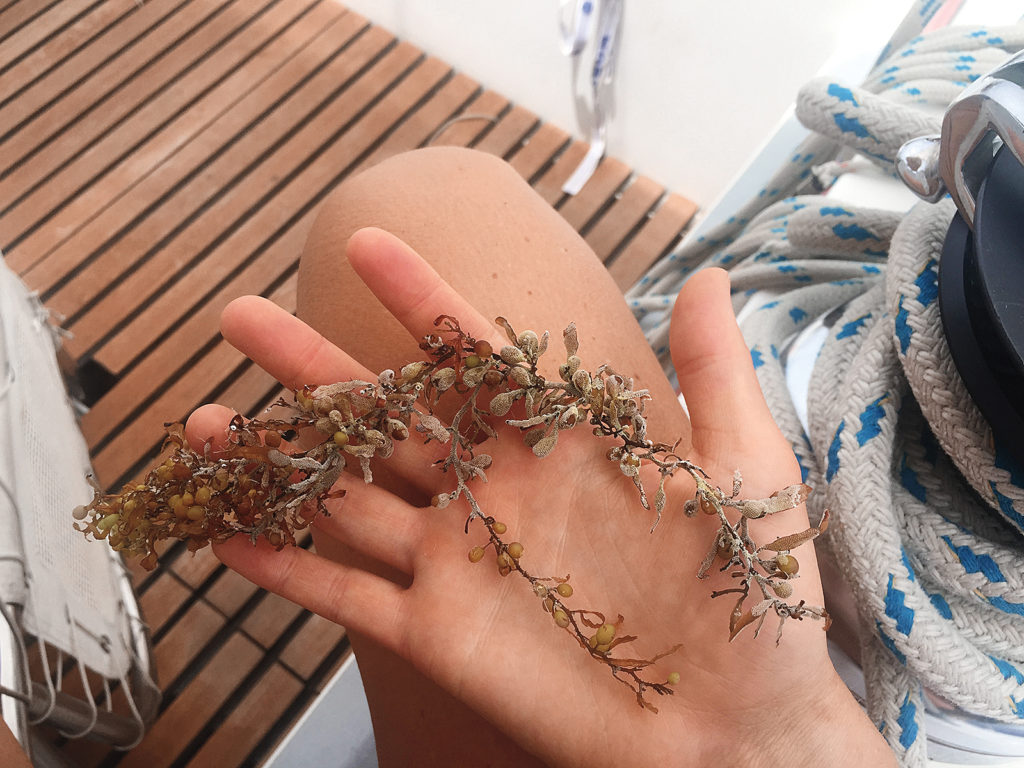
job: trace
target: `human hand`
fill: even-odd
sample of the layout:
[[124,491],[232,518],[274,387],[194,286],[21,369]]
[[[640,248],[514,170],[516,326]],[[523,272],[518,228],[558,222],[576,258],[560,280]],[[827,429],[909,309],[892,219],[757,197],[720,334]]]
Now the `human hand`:
[[[673,697],[656,701],[662,712],[655,717],[636,706],[635,699],[540,610],[539,600],[520,579],[501,579],[492,565],[468,563],[467,549],[487,540],[482,528],[462,533],[466,510],[418,508],[388,488],[346,478],[347,497],[316,524],[318,532],[389,565],[408,577],[408,587],[300,549],[275,552],[263,542],[254,548],[239,537],[216,548],[222,561],[257,583],[368,636],[403,657],[544,761],[559,765],[706,764],[822,763],[825,743],[840,747],[837,760],[857,764],[881,743],[880,765],[888,752],[830,668],[820,623],[790,622],[780,647],[746,633],[728,643],[732,599],[710,600],[710,590],[731,585],[723,574],[701,582],[693,577],[717,526],[710,517],[684,518],[678,510],[694,489],[682,475],[669,482],[666,516],[652,535],[632,484],[603,456],[609,445],[584,427],[562,434],[554,454],[538,460],[508,428],[487,448],[494,461],[487,484],[473,487],[483,510],[508,525],[509,537],[524,543],[523,565],[535,573],[573,576],[571,605],[626,615],[624,630],[640,638],[615,653],[649,657],[680,642],[684,648],[659,664],[660,679],[674,669],[682,676]],[[725,274],[711,269],[692,278],[677,303],[673,320],[672,351],[692,420],[692,460],[726,488],[736,467],[744,476],[743,496],[756,498],[800,480],[795,458],[764,405],[747,350],[734,324]],[[373,376],[357,362],[290,315],[261,299],[245,298],[227,308],[221,325],[228,340],[290,387]],[[493,327],[407,248],[400,268],[381,273],[367,256],[349,255],[355,269],[415,338],[432,331],[436,315],[452,314],[475,336],[501,342]],[[444,449],[407,441],[388,462],[394,482],[408,484],[424,497],[453,488],[453,481],[430,466]],[[195,446],[222,435],[230,413],[209,405],[192,416],[187,431]],[[802,507],[752,525],[753,535],[762,542],[808,527]],[[804,552],[795,596],[820,605],[822,598],[813,558]],[[668,441],[687,430],[681,411],[672,423],[650,424],[655,437]],[[580,349],[586,366],[615,361],[614,350]],[[850,737],[862,743],[858,752],[849,752]],[[510,318],[520,331],[530,319]]]

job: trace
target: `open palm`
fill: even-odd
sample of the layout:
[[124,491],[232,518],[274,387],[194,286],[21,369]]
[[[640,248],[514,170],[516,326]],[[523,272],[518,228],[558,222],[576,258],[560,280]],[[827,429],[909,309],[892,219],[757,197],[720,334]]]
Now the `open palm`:
[[[640,639],[614,649],[613,656],[649,658],[681,642],[682,648],[644,675],[660,682],[673,670],[682,677],[672,697],[646,696],[662,710],[656,716],[638,707],[634,696],[553,623],[524,579],[499,576],[492,556],[475,565],[466,559],[468,549],[487,540],[481,525],[462,533],[467,510],[460,501],[441,511],[406,501],[454,489],[454,480],[430,466],[446,449],[410,440],[398,448],[381,485],[366,485],[354,475],[342,481],[348,492],[329,518],[317,520],[318,532],[393,568],[405,577],[404,584],[300,549],[280,551],[236,539],[218,547],[218,557],[254,582],[366,635],[403,658],[545,762],[560,765],[759,765],[787,758],[790,764],[820,764],[826,742],[838,746],[845,739],[821,737],[821,728],[835,723],[877,749],[872,730],[843,688],[829,662],[820,622],[789,622],[780,647],[773,644],[774,627],[756,640],[749,630],[729,644],[730,598],[710,599],[711,590],[732,585],[726,573],[699,582],[694,576],[718,525],[712,517],[684,518],[681,505],[694,494],[692,483],[681,473],[669,483],[665,518],[651,534],[652,514],[641,507],[635,488],[604,455],[612,442],[593,436],[585,423],[561,436],[553,454],[538,460],[508,426],[485,449],[494,458],[488,482],[471,486],[483,510],[509,526],[505,540],[523,543],[522,565],[534,575],[571,576],[570,606],[626,616],[622,630]],[[746,348],[733,321],[726,275],[714,269],[691,278],[678,302],[673,319],[673,355],[691,418],[661,403],[650,429],[655,440],[689,439],[691,459],[727,488],[736,468],[744,474],[743,496],[756,498],[800,480],[796,461],[764,405]],[[290,387],[370,376],[369,371],[307,326],[264,300],[249,297],[226,309],[221,327],[230,342]],[[351,260],[360,275],[415,338],[434,330],[432,319],[443,312],[457,317],[468,332],[501,343],[494,326],[451,289],[414,252],[389,243],[404,262],[385,279],[368,254]],[[808,526],[802,506],[751,526],[761,543]],[[229,413],[210,405],[192,416],[187,431],[196,444],[223,432]],[[820,606],[823,598],[813,556],[805,552],[795,597]],[[613,361],[614,351],[581,348],[586,367]],[[839,749],[835,760],[859,765],[864,756]]]

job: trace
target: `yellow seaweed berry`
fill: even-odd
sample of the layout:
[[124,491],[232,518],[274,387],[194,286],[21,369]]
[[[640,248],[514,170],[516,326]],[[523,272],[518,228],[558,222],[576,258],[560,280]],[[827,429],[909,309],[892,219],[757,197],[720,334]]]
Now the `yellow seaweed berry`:
[[484,556],[485,552],[482,547],[477,546],[470,549],[468,556],[470,562],[475,563],[479,562]]
[[613,624],[606,623],[598,628],[593,637],[595,644],[600,651],[600,646],[607,645],[614,639],[616,630]]
[[120,514],[117,513],[113,513],[101,518],[97,524],[97,528],[102,531],[107,531],[116,525],[120,520]]
[[497,564],[500,575],[506,576],[513,570],[514,566],[513,560],[509,557],[507,553],[503,552],[497,556]]
[[703,513],[709,515],[717,515],[718,513],[714,503],[708,499],[705,495],[701,494],[699,497],[698,506]]
[[508,555],[517,561],[522,555],[524,551],[524,548],[522,544],[518,542],[513,542],[507,546]]
[[569,618],[565,611],[559,609],[553,610],[553,617],[556,625],[563,629],[569,626]]
[[344,431],[339,430],[333,434],[333,441],[338,447],[342,447],[348,444],[349,440],[349,435]]
[[776,565],[779,571],[780,571],[788,576],[794,576],[799,570],[799,564],[796,558],[788,554],[780,554],[776,556]]
[[466,357],[463,361],[466,368],[473,368],[477,367],[483,363],[481,357],[475,354],[471,354]]
[[178,518],[184,518],[188,507],[185,506],[182,496],[178,494],[174,494],[168,501],[168,505]]
[[680,672],[671,672],[667,678],[667,684],[671,685],[675,685],[679,683],[680,679]]
[[556,588],[556,590],[561,597],[567,598],[573,596],[573,587],[566,582],[559,584]]
[[609,643],[615,637],[616,629],[614,625],[609,623],[605,623],[597,630],[596,634],[597,642],[600,644]]
[[501,522],[495,522],[492,524],[492,528],[495,534],[502,535],[507,531],[507,525]]

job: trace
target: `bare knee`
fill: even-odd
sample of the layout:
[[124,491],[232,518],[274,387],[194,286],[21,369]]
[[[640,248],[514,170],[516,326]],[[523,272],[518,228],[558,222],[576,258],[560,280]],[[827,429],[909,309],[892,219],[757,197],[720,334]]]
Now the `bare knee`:
[[[345,180],[328,196],[311,230],[300,263],[297,295],[298,315],[336,342],[350,343],[349,336],[380,327],[391,327],[382,307],[359,280],[346,257],[347,242],[357,230],[367,227],[379,227],[401,238],[434,267],[456,290],[478,295],[491,286],[480,286],[480,266],[488,259],[507,265],[486,271],[495,277],[523,257],[524,249],[514,240],[537,229],[539,220],[548,219],[555,226],[566,226],[561,218],[500,158],[464,148],[436,147],[398,154]],[[350,321],[347,333],[334,320],[339,306],[359,308],[359,320]]]
[[359,282],[345,257],[346,244],[353,233],[364,227],[378,227],[398,236],[434,267],[456,290],[485,299],[491,294],[513,289],[518,284],[509,278],[533,270],[538,263],[552,265],[551,252],[564,257],[558,262],[568,268],[567,255],[574,254],[589,263],[597,260],[573,228],[502,159],[465,148],[437,147],[398,154],[344,181],[325,202],[309,236],[299,270],[298,303],[300,316],[307,316],[307,306],[323,306],[337,298],[366,300],[368,295],[349,292],[349,282]]
[[310,235],[306,256],[316,258],[325,247],[337,256],[350,236],[360,228],[372,226],[387,230],[418,248],[424,257],[431,261],[431,234],[436,232],[438,241],[456,220],[472,214],[472,208],[494,204],[504,197],[531,194],[530,188],[506,162],[493,155],[461,147],[430,147],[397,154],[343,181],[325,200]]

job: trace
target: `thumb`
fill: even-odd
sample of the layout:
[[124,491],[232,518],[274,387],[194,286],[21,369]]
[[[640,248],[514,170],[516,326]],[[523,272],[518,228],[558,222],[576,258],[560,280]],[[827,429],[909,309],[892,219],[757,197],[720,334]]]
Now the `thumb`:
[[749,351],[736,322],[730,298],[729,275],[720,268],[697,271],[684,285],[675,303],[670,328],[670,348],[681,391],[685,399],[692,423],[694,447],[703,455],[710,456],[747,444],[778,440],[782,437],[772,418],[760,388]]

